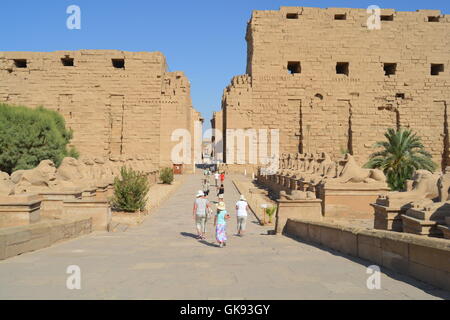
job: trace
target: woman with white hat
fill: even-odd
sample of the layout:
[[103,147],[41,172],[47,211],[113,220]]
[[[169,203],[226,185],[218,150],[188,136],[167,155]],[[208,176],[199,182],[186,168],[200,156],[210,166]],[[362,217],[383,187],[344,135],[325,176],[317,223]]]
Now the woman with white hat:
[[227,237],[226,232],[226,220],[230,218],[230,217],[226,210],[225,203],[220,201],[217,207],[217,212],[216,214],[214,223],[216,227],[216,239],[219,244],[220,247],[226,246]]
[[242,237],[245,231],[246,227],[246,223],[248,215],[248,204],[244,195],[240,195],[240,200],[236,203],[237,221],[237,236],[241,236]]
[[207,213],[210,209],[210,205],[204,194],[202,190],[199,190],[196,196],[196,199],[194,203],[193,212],[193,217],[195,221],[198,235],[197,238],[198,240],[202,240],[206,239],[206,229],[207,217]]

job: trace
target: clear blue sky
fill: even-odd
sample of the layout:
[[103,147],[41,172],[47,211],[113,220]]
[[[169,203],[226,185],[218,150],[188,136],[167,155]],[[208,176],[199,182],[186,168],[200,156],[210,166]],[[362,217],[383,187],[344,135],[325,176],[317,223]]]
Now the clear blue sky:
[[[180,70],[185,72],[191,81],[191,90],[194,106],[205,118],[207,127],[213,111],[219,110],[222,92],[233,76],[245,73],[246,61],[246,45],[245,38],[246,24],[250,17],[252,10],[275,10],[282,6],[339,7],[365,8],[373,4],[383,8],[393,8],[399,11],[414,11],[418,9],[438,9],[450,15],[450,0],[368,1],[319,1],[219,0],[130,0],[126,1],[106,0],[34,0],[24,1],[2,0],[0,20],[0,51],[43,51],[93,49],[116,49],[130,51],[160,51],[165,54],[171,71]],[[66,28],[66,8],[73,3],[81,8],[82,19],[81,30],[70,30]]]

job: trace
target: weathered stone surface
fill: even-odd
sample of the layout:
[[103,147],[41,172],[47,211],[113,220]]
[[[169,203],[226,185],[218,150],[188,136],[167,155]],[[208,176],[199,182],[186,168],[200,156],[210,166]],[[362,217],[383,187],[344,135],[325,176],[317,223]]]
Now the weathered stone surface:
[[78,160],[70,157],[65,157],[62,161],[56,172],[55,187],[63,191],[78,191],[83,189],[89,186],[89,182],[88,179],[84,179],[84,177],[81,171],[80,165]]
[[92,219],[92,230],[100,230],[107,231],[111,220],[111,209],[108,202],[105,200],[99,200],[95,199],[89,200],[68,200],[64,201],[63,206],[63,218]]
[[13,193],[14,189],[14,184],[11,180],[9,175],[7,173],[3,172],[0,171],[0,196],[4,196],[3,195],[7,196]]
[[375,204],[371,204],[375,211],[374,214],[374,228],[382,230],[390,230],[400,232],[403,230],[400,209],[398,208],[391,208],[373,203]]
[[[439,235],[440,231],[434,227],[435,223],[429,221],[431,220],[441,222],[450,214],[449,205],[444,201],[439,200],[446,197],[443,190],[448,190],[441,185],[446,184],[438,173],[432,173],[426,170],[417,170],[414,174],[412,179],[406,182],[406,192],[391,192],[380,195],[372,205],[375,211],[375,220],[374,224],[376,229],[380,229],[406,232],[418,234],[428,234]],[[429,222],[422,223],[416,220],[425,220]],[[437,201],[441,202],[432,202]]]
[[[447,18],[440,18],[439,23],[428,22],[428,15],[439,16],[440,11],[420,10],[413,12],[397,12],[393,10],[381,10],[394,17],[394,22],[383,21],[381,30],[367,30],[367,9],[334,8],[282,7],[278,10],[254,11],[248,24],[246,38],[248,47],[246,74],[235,76],[224,90],[221,113],[216,113],[215,124],[224,119],[221,129],[279,129],[280,153],[311,153],[322,151],[337,159],[344,149],[350,151],[362,165],[373,151],[372,144],[383,139],[386,129],[401,126],[411,127],[421,137],[426,149],[431,152],[434,160],[445,168],[449,163],[447,158],[448,136],[443,135],[448,121],[446,112],[450,99],[449,81],[450,73],[441,71],[438,75],[431,75],[431,64],[442,64],[448,69],[449,43],[441,40],[448,38],[450,24]],[[346,20],[335,20],[334,14],[345,14]],[[248,150],[240,150],[241,154],[248,155]],[[227,163],[230,155],[225,155]],[[225,146],[227,138],[224,131]]]
[[357,183],[365,182],[366,183],[375,182],[379,182],[384,183],[385,187],[386,178],[383,172],[379,170],[375,169],[365,169],[360,167],[356,162],[353,156],[349,154],[346,154],[345,159],[346,163],[342,171],[336,180],[331,180],[341,183],[346,183],[350,182]]
[[42,160],[37,167],[29,170],[19,170],[12,173],[11,177],[11,181],[15,184],[14,189],[14,194],[27,193],[37,193],[49,191],[55,189],[56,169],[55,164],[50,160]]
[[309,199],[305,198],[306,199],[300,199],[294,200],[290,199],[286,200],[278,200],[277,202],[278,208],[276,214],[276,220],[275,233],[282,233],[285,228],[288,219],[297,218],[301,218],[313,220],[322,220],[322,208],[320,199],[310,198]]
[[[172,166],[171,151],[177,142],[171,141],[171,134],[176,129],[186,129],[193,133],[194,121],[201,120],[201,116],[192,106],[189,81],[183,72],[168,72],[166,60],[161,52],[128,52],[116,50],[80,50],[78,51],[60,51],[44,53],[36,52],[2,52],[0,56],[0,101],[8,104],[35,107],[40,105],[60,112],[64,117],[68,127],[74,129],[74,137],[71,145],[75,145],[82,155],[105,157],[126,155],[134,157],[139,154],[147,154],[155,167]],[[13,59],[26,59],[28,68],[16,68]],[[63,66],[62,58],[73,58],[73,66]],[[113,60],[125,63],[123,67],[113,64]]]
[[403,232],[408,233],[419,235],[436,236],[441,234],[437,226],[438,225],[436,221],[417,219],[404,214],[400,216],[402,217]]
[[0,228],[4,228],[8,227],[28,225],[38,222],[40,219],[40,209],[41,201],[42,200],[27,196],[22,197],[14,196],[9,196],[13,199],[8,199],[8,201],[0,201]]
[[409,191],[403,192],[390,192],[380,196],[375,203],[388,207],[407,208],[411,207],[411,202],[426,201],[420,203],[423,205],[433,203],[427,200],[437,199],[439,195],[438,182],[440,175],[437,173],[432,173],[426,170],[416,170],[412,178]]

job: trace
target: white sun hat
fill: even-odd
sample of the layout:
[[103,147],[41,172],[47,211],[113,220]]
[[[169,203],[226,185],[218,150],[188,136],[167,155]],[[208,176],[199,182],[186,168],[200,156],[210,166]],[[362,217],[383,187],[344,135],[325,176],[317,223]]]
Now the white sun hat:
[[204,192],[201,190],[199,190],[196,196],[196,197],[200,197],[204,196]]
[[218,210],[225,210],[226,208],[225,203],[223,202],[219,202],[218,206],[217,207]]
[[240,198],[241,201],[246,201],[246,199],[244,195],[241,195]]

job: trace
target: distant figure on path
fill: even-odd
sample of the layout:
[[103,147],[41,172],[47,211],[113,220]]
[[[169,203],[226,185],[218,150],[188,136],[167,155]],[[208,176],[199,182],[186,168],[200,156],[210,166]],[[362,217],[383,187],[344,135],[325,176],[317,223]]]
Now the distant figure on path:
[[206,229],[207,217],[207,213],[210,209],[209,201],[205,197],[203,191],[199,190],[196,196],[196,199],[194,203],[193,212],[193,217],[195,221],[198,235],[197,238],[199,240],[206,239]]
[[215,216],[215,220],[214,222],[216,229],[216,239],[219,244],[219,245],[222,249],[226,244],[227,239],[226,228],[226,220],[230,218],[230,217],[226,210],[225,203],[220,201],[217,207],[217,212]]
[[225,174],[223,171],[220,175],[220,180],[222,185],[224,183],[225,175]]
[[220,198],[220,196],[221,194],[223,199],[224,191],[224,186],[222,183],[221,186],[219,188],[217,196]]
[[214,174],[215,182],[215,187],[217,188],[218,186],[220,175],[216,170],[216,173]]
[[213,176],[211,169],[209,167],[208,172],[208,177],[207,175],[208,179],[208,183],[211,185],[212,182],[211,179]]
[[203,182],[203,191],[206,198],[209,194],[209,190],[210,186],[209,181],[206,177]]
[[237,224],[237,236],[243,236],[246,228],[246,224],[248,215],[248,204],[246,200],[244,195],[240,195],[240,199],[236,204]]

